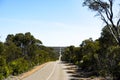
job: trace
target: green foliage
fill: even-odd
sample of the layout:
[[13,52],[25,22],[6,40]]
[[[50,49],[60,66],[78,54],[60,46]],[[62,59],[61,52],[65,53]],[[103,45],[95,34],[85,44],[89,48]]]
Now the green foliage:
[[73,63],[75,58],[76,57],[74,53],[75,53],[75,47],[74,46],[70,46],[69,48],[68,46],[63,54],[62,60],[69,61],[67,62]]
[[23,58],[19,58],[19,59],[13,61],[9,64],[12,69],[12,74],[15,75],[22,73],[28,70],[29,66],[28,61],[24,60]]
[[[86,6],[91,10],[97,12],[97,15],[95,16],[100,16],[102,21],[106,24],[106,26],[111,34],[112,34],[112,39],[111,37],[109,41],[112,41],[113,38],[119,46],[120,44],[120,34],[119,36],[120,32],[120,17],[117,17],[116,21],[115,19],[114,21],[114,17],[117,16],[116,13],[116,11],[112,9],[116,9],[113,7],[115,6],[114,3],[115,0],[84,0],[83,5]],[[118,13],[119,15],[119,12]]]
[[55,60],[57,59],[56,54],[53,50],[54,49],[51,49],[47,47],[43,46],[41,41],[35,38],[34,37],[30,32],[28,32],[24,34],[23,33],[19,33],[15,35],[11,34],[8,35],[6,39],[5,43],[0,42],[0,80],[1,80],[9,76],[10,75],[17,75],[29,70],[30,69],[37,65],[39,65],[48,61]]
[[[92,71],[96,70],[97,67],[94,66],[97,66],[97,62],[98,56],[97,52],[99,49],[99,42],[97,41],[93,41],[90,37],[90,39],[83,41],[81,46],[81,50],[80,50],[82,55],[81,60],[84,62],[80,64],[82,65],[79,67],[83,67],[81,68],[87,70],[85,71],[89,71],[94,70]],[[84,45],[83,46],[83,44],[84,44]],[[93,63],[94,63],[94,64],[93,65]]]
[[11,73],[11,71],[6,62],[5,58],[1,56],[0,59],[0,80],[10,75]]
[[22,55],[21,48],[16,46],[14,43],[10,43],[12,44],[8,44],[10,45],[5,47],[4,55],[6,56],[7,62],[10,62],[21,57],[22,57]]
[[106,12],[105,11],[105,9],[108,9],[110,7],[108,3],[101,0],[84,0],[84,1],[83,5],[86,6],[88,6],[91,10],[96,11]]
[[108,29],[109,28],[105,26],[102,30],[101,37],[98,39],[94,41],[91,38],[89,39],[84,40],[81,44],[80,47],[77,47],[71,46],[67,48],[66,49],[63,54],[62,59],[64,61],[70,62],[74,64],[75,64],[80,67],[80,69],[84,71],[85,72],[89,72],[93,75],[91,76],[98,76],[98,75],[106,78],[106,80],[108,76],[109,77],[113,80],[120,80],[120,46],[118,45],[117,44],[115,40],[112,36],[112,35]]
[[2,42],[0,42],[0,54],[1,56],[4,50],[4,46]]
[[120,67],[119,69],[120,65],[119,67],[120,57],[120,47],[118,46],[113,46],[109,47],[107,52],[108,52],[106,56],[108,57],[106,57],[107,59],[106,65],[107,63],[106,67],[107,65],[106,69],[107,67],[107,74],[112,76],[114,78],[119,77],[120,79],[119,75],[120,77],[119,73],[120,75]]
[[0,73],[0,80],[3,80],[4,78],[3,74]]

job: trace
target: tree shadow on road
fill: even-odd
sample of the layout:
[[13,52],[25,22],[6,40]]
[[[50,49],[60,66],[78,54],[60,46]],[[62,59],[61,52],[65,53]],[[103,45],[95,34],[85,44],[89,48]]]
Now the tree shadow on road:
[[63,62],[63,63],[66,67],[64,69],[68,74],[70,78],[70,80],[80,80],[78,79],[82,76],[79,75],[78,68],[77,66],[72,64],[73,63],[67,63]]
[[63,69],[68,73],[69,77],[70,75],[70,80],[105,80],[103,79],[93,79],[95,76],[92,75],[96,75],[92,72],[83,71],[82,69],[71,63],[61,62],[67,67]]

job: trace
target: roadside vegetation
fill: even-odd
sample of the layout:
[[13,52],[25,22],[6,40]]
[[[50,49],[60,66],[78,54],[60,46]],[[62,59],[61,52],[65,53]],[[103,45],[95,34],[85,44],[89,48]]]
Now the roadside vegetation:
[[39,65],[46,62],[50,61],[55,60],[57,59],[57,55],[56,54],[53,50],[53,49],[43,46],[41,41],[37,39],[32,35],[30,34],[32,33],[28,32],[24,34],[23,33],[19,33],[15,35],[11,34],[8,35],[5,42],[0,42],[0,80],[1,80],[9,76],[10,75],[16,76],[17,75],[27,71],[33,68],[34,66]]
[[99,76],[103,77],[107,79],[108,77],[111,80],[120,80],[120,47],[116,42],[114,38],[112,36],[108,29],[109,28],[105,26],[102,30],[101,36],[100,38],[95,40],[94,42],[92,39],[92,38],[87,39],[81,42],[80,47],[76,47],[72,46],[67,47],[63,53],[62,52],[63,57],[62,55],[62,60],[68,62],[68,63],[72,63],[78,66],[80,70],[79,71],[79,72],[84,71],[84,73],[90,73],[86,75],[86,77],[90,77],[94,76],[98,77]]
[[[118,15],[115,15],[116,13],[114,9],[115,9],[114,4],[116,0],[84,0],[83,5],[84,6],[86,6],[91,10],[98,13],[96,15],[97,17],[98,15],[105,24],[104,28],[102,30],[101,35],[98,39],[94,40],[92,40],[92,38],[87,39],[81,42],[80,47],[77,47],[71,46],[67,48],[66,49],[63,54],[62,60],[71,63],[76,64],[79,68],[79,74],[82,70],[85,73],[86,77],[100,76],[105,78],[107,80],[120,80],[120,18],[119,14],[120,14],[118,11]],[[119,4],[118,2],[117,4]]]

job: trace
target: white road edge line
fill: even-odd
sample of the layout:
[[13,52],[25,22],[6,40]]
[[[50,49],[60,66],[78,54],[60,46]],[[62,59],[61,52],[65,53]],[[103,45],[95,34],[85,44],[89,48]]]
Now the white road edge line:
[[46,80],[49,80],[53,74],[55,70],[57,64],[57,60],[54,64],[54,67],[51,73]]

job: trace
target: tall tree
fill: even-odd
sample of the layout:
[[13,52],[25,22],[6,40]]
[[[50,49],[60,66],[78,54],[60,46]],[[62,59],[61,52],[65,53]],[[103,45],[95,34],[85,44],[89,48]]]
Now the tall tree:
[[117,19],[118,20],[114,19],[116,17],[115,13],[116,14],[113,9],[114,9],[114,1],[116,0],[84,0],[83,4],[84,6],[88,6],[88,8],[92,10],[97,12],[99,14],[96,14],[100,16],[102,21],[105,22],[106,25],[109,29],[117,43],[120,45],[120,16],[117,16]]

